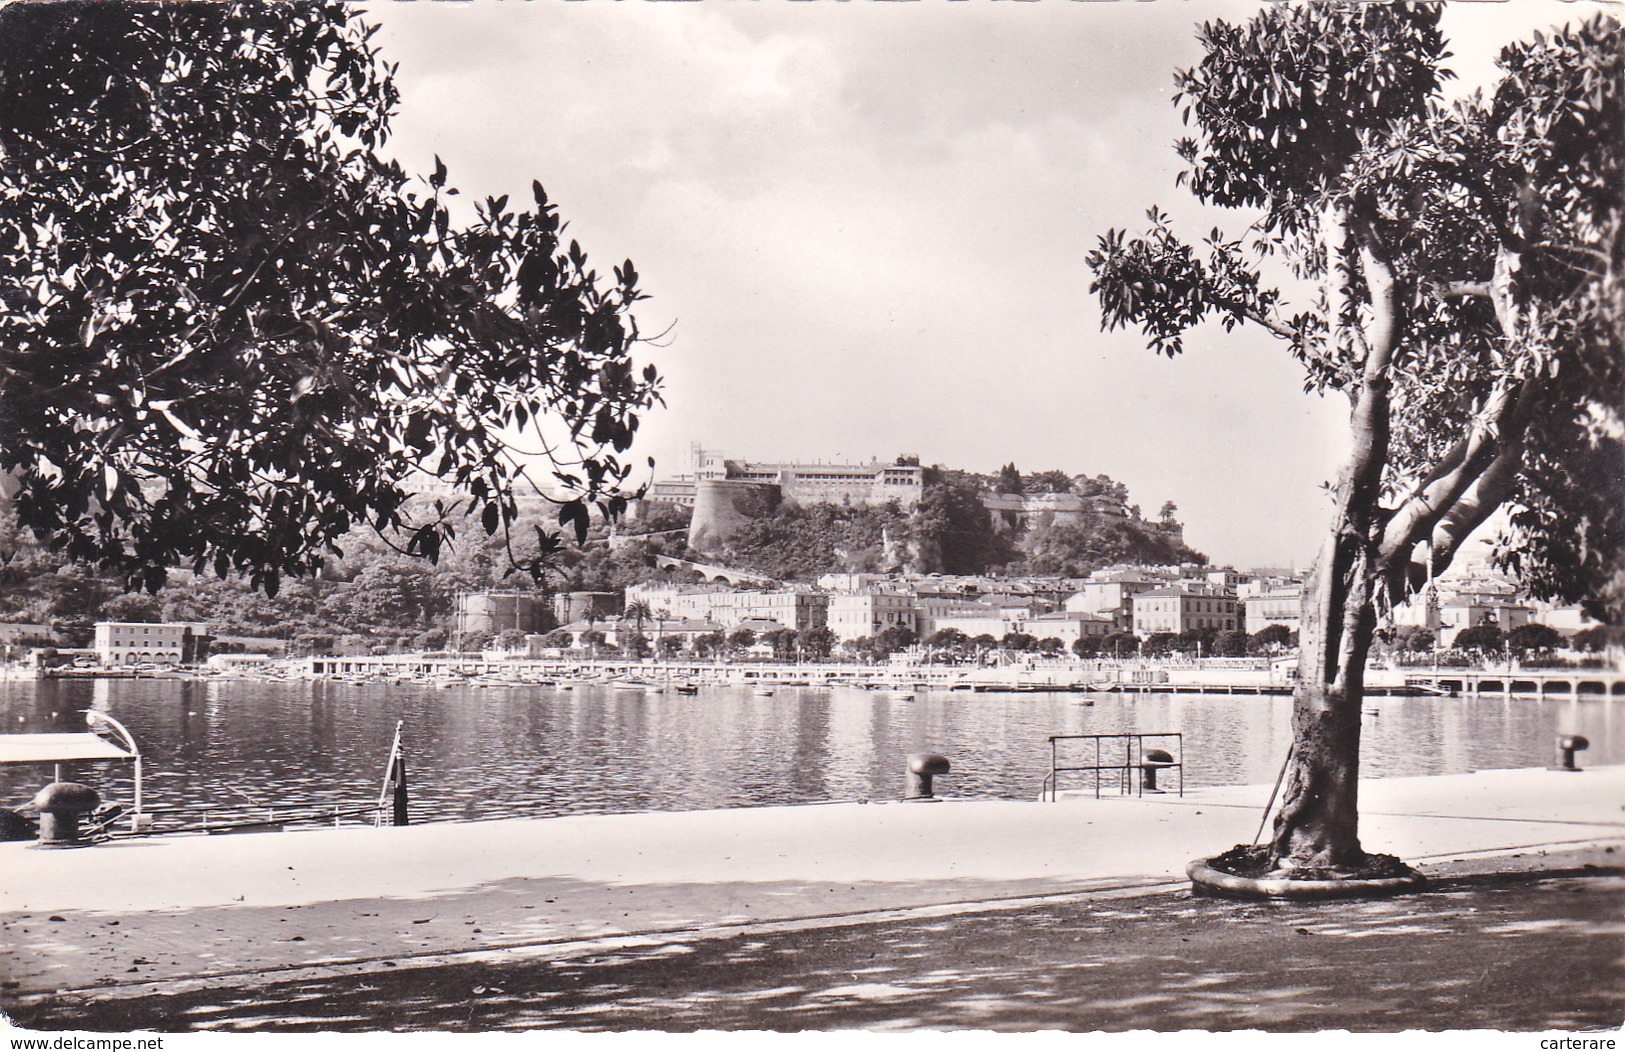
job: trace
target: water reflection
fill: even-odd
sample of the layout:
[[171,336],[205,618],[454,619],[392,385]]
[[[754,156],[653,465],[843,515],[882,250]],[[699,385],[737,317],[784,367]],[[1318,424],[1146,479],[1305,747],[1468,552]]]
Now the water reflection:
[[[744,688],[708,688],[696,697],[588,687],[567,691],[538,687],[499,688],[159,680],[0,682],[0,718],[14,733],[83,729],[83,710],[95,706],[124,722],[144,746],[149,801],[159,805],[368,805],[376,800],[396,721],[404,721],[414,817],[421,820],[689,809],[901,796],[907,754],[928,749],[949,756],[954,770],[936,783],[939,792],[956,796],[1034,799],[1048,770],[1050,734],[1183,731],[1187,786],[1272,782],[1291,736],[1289,699],[1245,696],[920,693],[910,702],[850,688],[782,688],[766,697]],[[1377,698],[1365,704],[1363,772],[1372,777],[1546,765],[1557,733],[1582,733],[1592,740],[1582,765],[1625,762],[1625,727],[1608,699],[1540,701],[1496,698]],[[50,777],[49,769],[0,769],[0,805],[17,807]],[[128,773],[120,768],[99,767],[63,773],[91,781],[113,800],[128,799]]]

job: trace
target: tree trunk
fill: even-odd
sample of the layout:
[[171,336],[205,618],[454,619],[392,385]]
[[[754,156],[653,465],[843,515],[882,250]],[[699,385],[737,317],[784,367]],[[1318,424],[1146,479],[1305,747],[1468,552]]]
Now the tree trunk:
[[[1342,618],[1346,605],[1369,588],[1356,588],[1343,595],[1343,603],[1322,604],[1306,600],[1299,641],[1304,650],[1299,682],[1294,693],[1292,749],[1270,851],[1270,869],[1280,872],[1309,867],[1343,870],[1356,869],[1365,857],[1358,835],[1358,786],[1364,662],[1375,624],[1366,601],[1364,612],[1355,612],[1350,661],[1327,653],[1340,636],[1323,624],[1310,624],[1310,619]],[[1326,669],[1328,662],[1337,670],[1330,680],[1321,675],[1302,675],[1312,667]]]
[[1363,340],[1368,348],[1351,418],[1352,452],[1337,489],[1336,513],[1328,539],[1305,585],[1300,626],[1299,680],[1294,696],[1293,745],[1269,853],[1271,869],[1281,873],[1307,868],[1353,871],[1365,858],[1358,836],[1358,777],[1364,670],[1376,625],[1374,600],[1381,563],[1380,485],[1389,442],[1390,382],[1388,372],[1403,312],[1391,267],[1368,244],[1359,251],[1371,297],[1372,319]]

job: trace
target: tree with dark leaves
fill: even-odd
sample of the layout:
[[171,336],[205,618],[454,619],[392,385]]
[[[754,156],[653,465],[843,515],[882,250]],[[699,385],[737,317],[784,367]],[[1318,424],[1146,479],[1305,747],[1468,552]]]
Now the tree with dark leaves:
[[[404,551],[433,561],[467,515],[488,535],[508,534],[528,493],[556,501],[558,521],[584,534],[592,506],[612,516],[624,507],[638,413],[658,402],[658,373],[633,362],[638,275],[630,260],[600,279],[537,182],[522,209],[503,196],[476,203],[472,222],[452,222],[445,165],[418,179],[381,154],[399,96],[362,17],[346,4],[300,0],[286,3],[26,3],[0,7],[0,473],[21,525],[67,557],[118,572],[131,586],[157,589],[172,566],[243,575],[272,595],[284,576],[313,574],[352,528],[369,527]],[[511,564],[539,573],[560,540],[539,525],[534,540],[507,546]]]

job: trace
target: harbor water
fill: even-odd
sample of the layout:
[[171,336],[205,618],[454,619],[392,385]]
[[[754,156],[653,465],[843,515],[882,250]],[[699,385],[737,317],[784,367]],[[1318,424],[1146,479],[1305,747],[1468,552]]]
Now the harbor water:
[[[907,755],[925,750],[948,756],[953,770],[935,781],[939,796],[1036,800],[1049,770],[1051,735],[1180,732],[1186,786],[1272,783],[1285,756],[1290,734],[1290,698],[1240,695],[919,692],[910,700],[855,688],[780,687],[769,697],[745,687],[706,686],[696,696],[597,687],[502,686],[160,679],[103,679],[0,683],[0,715],[11,733],[84,730],[84,710],[98,708],[125,724],[143,747],[146,806],[160,812],[160,826],[195,828],[199,813],[243,817],[301,806],[337,810],[341,821],[371,821],[356,812],[376,804],[396,724],[402,724],[413,822],[894,799],[903,795]],[[1625,716],[1619,699],[1583,696],[1577,699],[1380,697],[1365,702],[1362,762],[1366,778],[1546,766],[1558,734],[1582,734],[1592,742],[1580,765],[1625,763]],[[83,764],[62,773],[97,786],[105,799],[128,804],[132,792],[129,766]],[[0,806],[18,809],[53,775],[48,768],[2,768]]]

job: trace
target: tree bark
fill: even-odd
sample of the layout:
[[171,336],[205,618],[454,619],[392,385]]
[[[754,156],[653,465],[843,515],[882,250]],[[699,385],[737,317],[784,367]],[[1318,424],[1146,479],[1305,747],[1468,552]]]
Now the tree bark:
[[[1270,869],[1282,873],[1304,868],[1355,870],[1365,857],[1358,833],[1358,789],[1364,665],[1376,624],[1369,598],[1372,586],[1368,561],[1359,557],[1349,566],[1334,543],[1321,556],[1334,562],[1334,573],[1314,575],[1306,592],[1299,642],[1303,650],[1292,715],[1293,744],[1270,848]],[[1313,593],[1329,580],[1342,579],[1354,587],[1339,589],[1341,602],[1324,603]],[[1303,675],[1311,668],[1326,668],[1329,662],[1333,670],[1331,676]]]
[[1294,695],[1293,740],[1281,808],[1276,818],[1270,850],[1271,869],[1282,874],[1306,868],[1354,871],[1365,858],[1358,834],[1358,781],[1364,668],[1376,626],[1374,599],[1381,537],[1380,485],[1390,437],[1390,370],[1402,321],[1399,290],[1388,262],[1367,245],[1360,249],[1366,284],[1371,293],[1372,320],[1365,334],[1366,353],[1351,422],[1353,449],[1337,489],[1336,512],[1330,533],[1305,589],[1300,626],[1299,681]]

